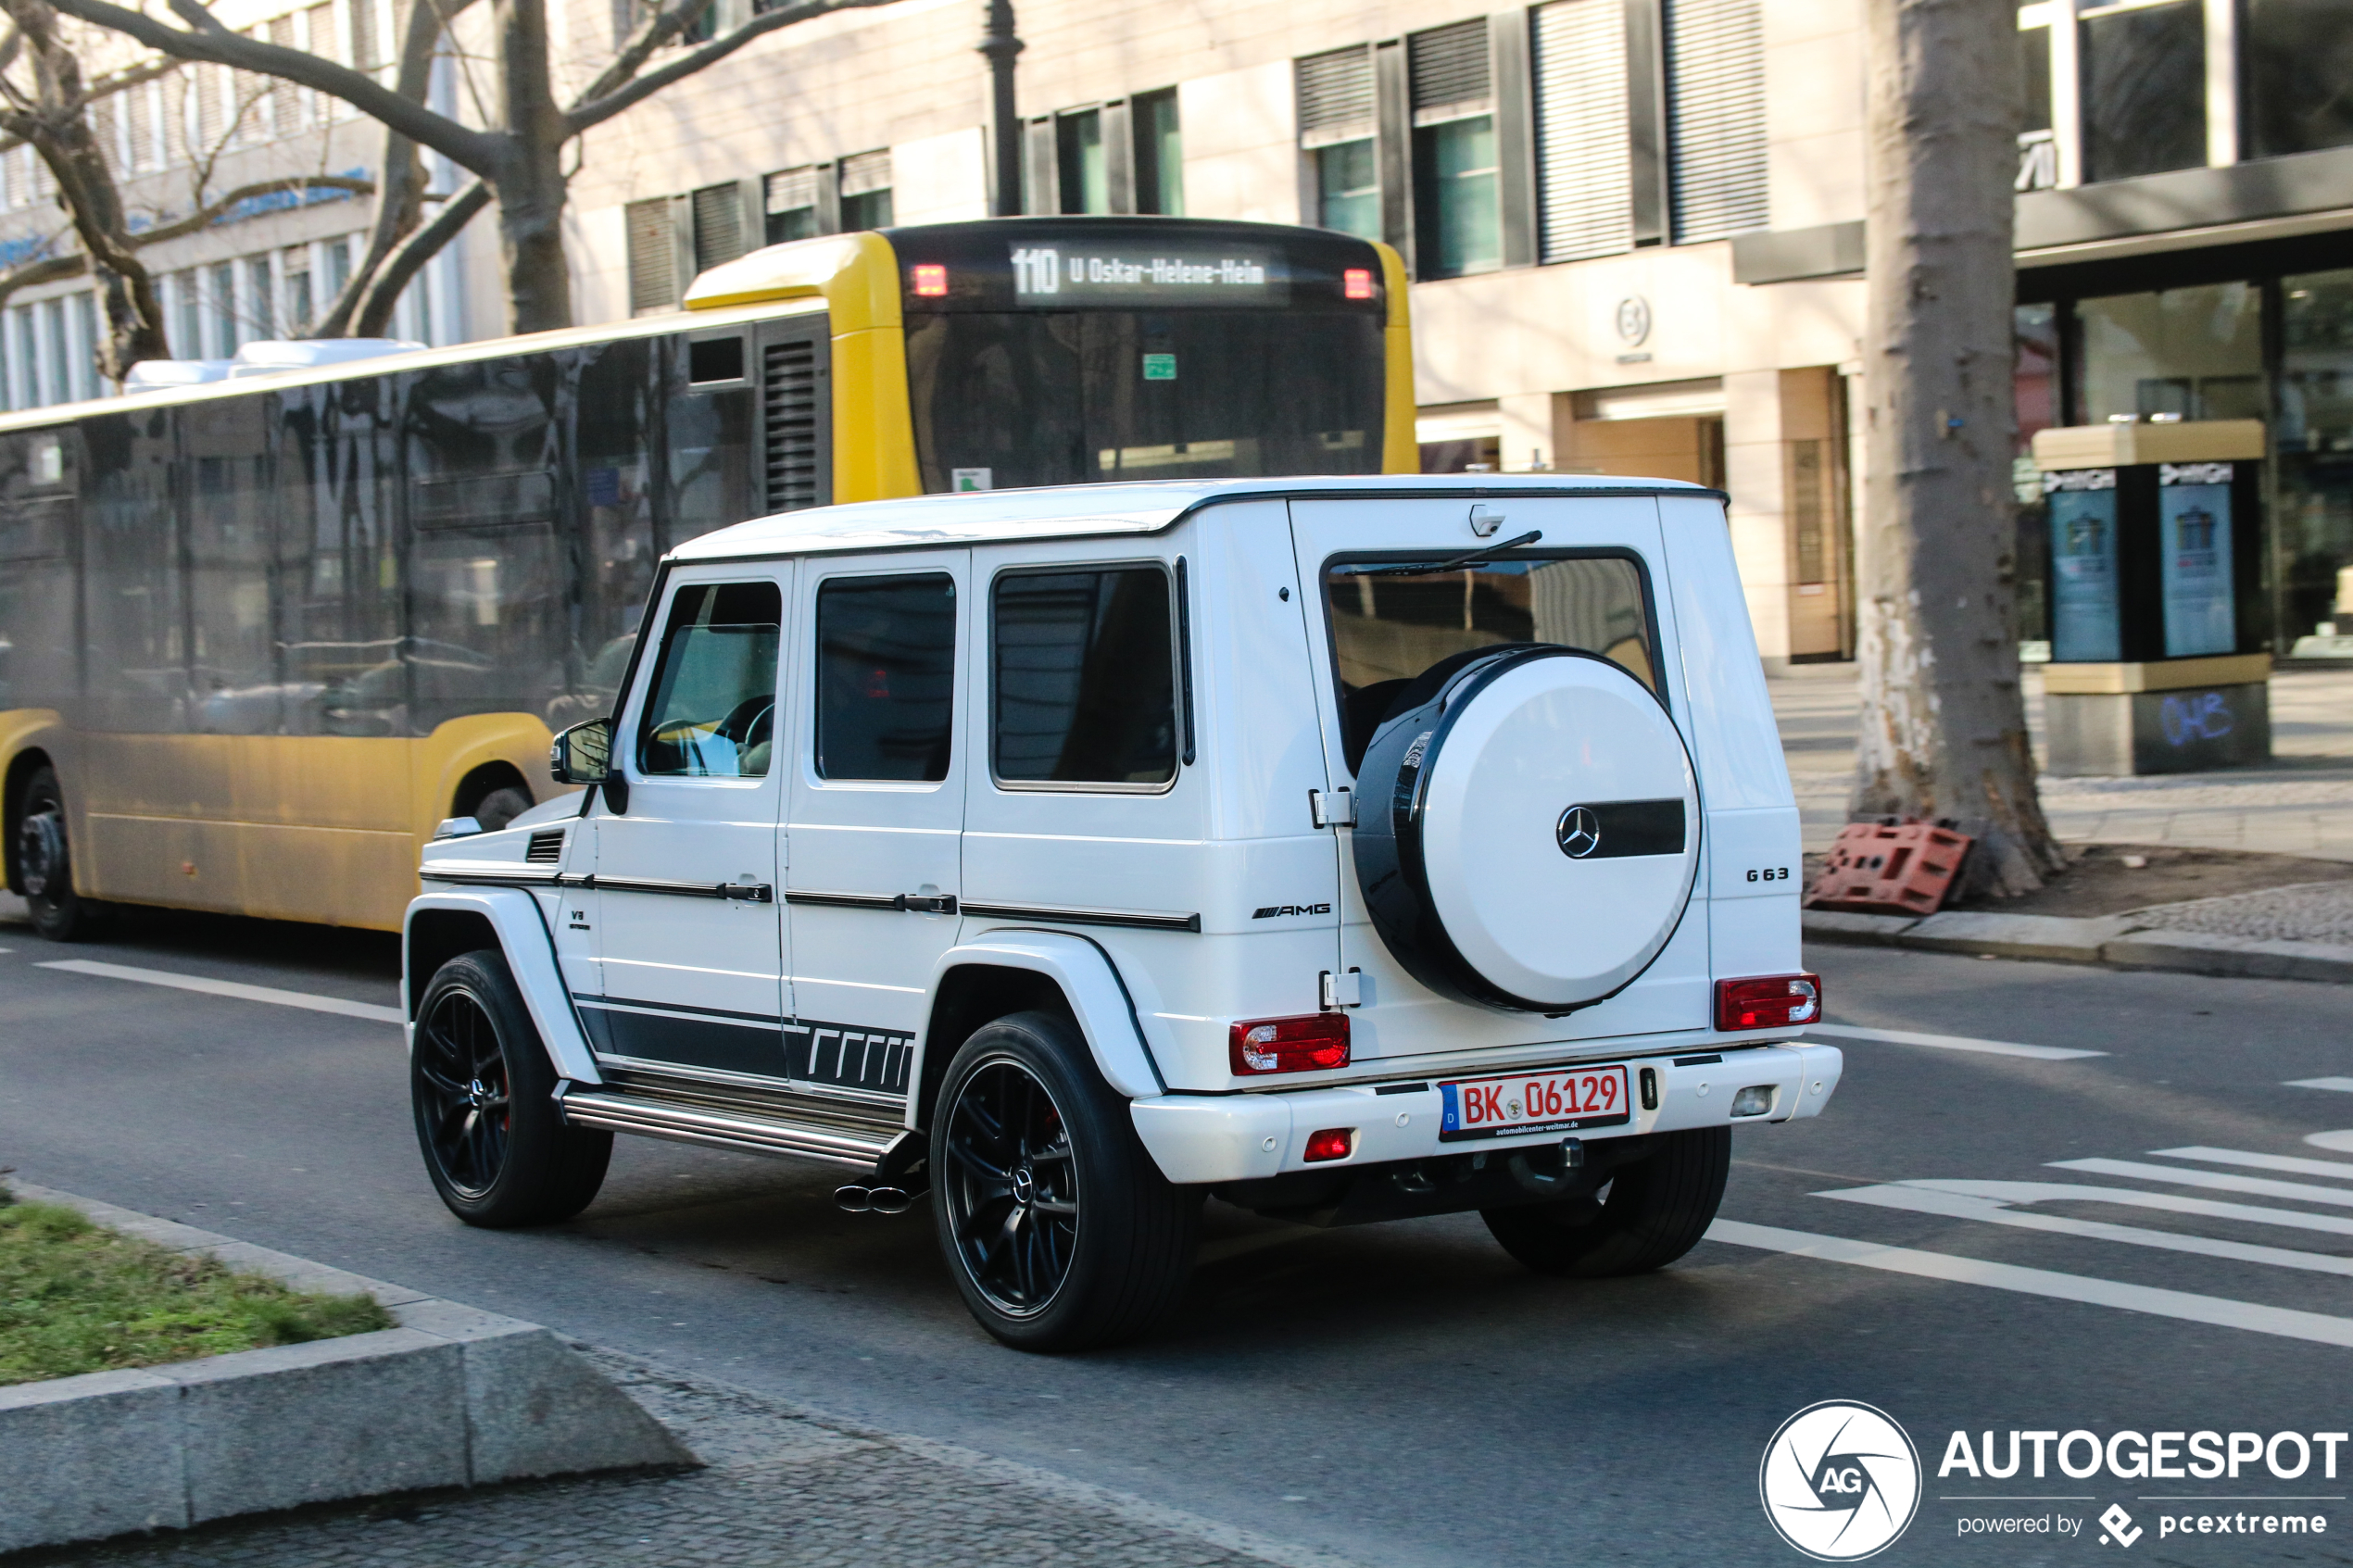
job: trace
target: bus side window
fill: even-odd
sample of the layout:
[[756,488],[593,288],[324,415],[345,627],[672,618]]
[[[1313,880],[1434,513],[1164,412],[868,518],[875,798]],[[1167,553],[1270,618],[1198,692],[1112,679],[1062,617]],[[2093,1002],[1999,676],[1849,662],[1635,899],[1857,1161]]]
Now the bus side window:
[[[0,709],[44,707],[72,712],[81,697],[77,638],[77,504],[60,450],[64,437],[55,431],[0,437]],[[44,457],[57,463],[59,481],[41,481]]]
[[[167,410],[150,409],[87,416],[79,429],[87,460],[82,499],[84,618],[88,640],[86,723],[94,730],[150,734],[176,733],[188,729],[189,683],[185,594],[177,530],[157,521],[171,518],[172,421]],[[62,431],[58,439],[72,445],[72,432]]]
[[399,659],[401,579],[396,524],[399,447],[396,382],[387,377],[362,377],[279,392],[275,476],[278,559],[276,591],[284,686],[283,731],[298,734],[391,735],[404,733],[408,678]]
[[271,498],[263,489],[267,476],[266,394],[196,402],[179,409],[190,597],[192,724],[198,734],[273,734],[283,731],[283,702],[271,606]]
[[735,384],[702,390],[692,387],[688,343],[683,336],[659,340],[667,351],[670,388],[667,403],[668,538],[672,546],[757,515],[750,486],[755,393],[749,385]]
[[664,398],[661,358],[652,342],[638,337],[583,348],[576,394],[567,400],[572,410],[582,547],[575,551],[577,607],[568,653],[569,686],[545,715],[552,731],[615,711],[620,678],[637,633],[661,546],[655,526],[654,458]]

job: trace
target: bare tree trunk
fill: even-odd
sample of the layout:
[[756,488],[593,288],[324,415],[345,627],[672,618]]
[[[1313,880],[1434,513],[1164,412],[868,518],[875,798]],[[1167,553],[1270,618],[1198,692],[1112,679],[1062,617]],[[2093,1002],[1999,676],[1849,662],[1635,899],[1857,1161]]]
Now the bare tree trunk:
[[10,129],[31,143],[57,179],[58,200],[69,215],[84,250],[107,327],[98,353],[98,369],[103,376],[120,383],[134,362],[170,358],[162,313],[150,272],[138,257],[114,175],[85,113],[88,100],[79,61],[57,35],[57,13],[44,0],[6,0],[5,9],[24,38],[34,71],[34,99],[22,111],[9,115]]
[[502,117],[510,136],[503,150],[506,166],[496,184],[499,206],[499,226],[509,287],[510,330],[520,334],[572,325],[571,286],[561,233],[568,182],[561,167],[561,150],[573,132],[569,119],[553,95],[545,0],[497,0],[495,10],[500,40]]
[[1978,838],[1969,887],[2007,897],[2034,889],[2065,863],[2040,809],[2023,712],[2013,616],[2016,567],[2012,486],[2013,181],[2020,94],[2014,0],[1868,0],[1868,320],[1863,359],[1868,405],[1866,514],[1858,543],[1861,720],[1854,807],[1856,813],[1956,819]]

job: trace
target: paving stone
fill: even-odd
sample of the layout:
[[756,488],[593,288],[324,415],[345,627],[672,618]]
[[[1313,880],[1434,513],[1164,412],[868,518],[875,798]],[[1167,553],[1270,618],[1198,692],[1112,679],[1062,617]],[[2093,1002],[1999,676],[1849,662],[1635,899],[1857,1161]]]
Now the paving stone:
[[109,1568],[553,1568],[653,1565],[670,1568],[1243,1568],[1273,1562],[1305,1568],[1347,1568],[1324,1553],[1247,1539],[1223,1542],[1152,1516],[1157,1511],[1090,1502],[1026,1483],[992,1462],[950,1463],[924,1445],[845,1429],[809,1418],[773,1399],[599,1353],[596,1364],[710,1462],[708,1469],[663,1474],[573,1479],[426,1494],[265,1519],[218,1524],[181,1536],[87,1549],[71,1561]]

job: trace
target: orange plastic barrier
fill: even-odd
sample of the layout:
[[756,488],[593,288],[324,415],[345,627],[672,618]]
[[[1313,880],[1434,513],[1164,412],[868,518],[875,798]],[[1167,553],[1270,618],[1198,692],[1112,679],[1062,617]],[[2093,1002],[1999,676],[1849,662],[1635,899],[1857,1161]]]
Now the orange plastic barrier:
[[1853,823],[1843,829],[1828,852],[1824,870],[1801,898],[1802,907],[1850,912],[1924,916],[1939,909],[1961,869],[1972,838],[1931,822]]

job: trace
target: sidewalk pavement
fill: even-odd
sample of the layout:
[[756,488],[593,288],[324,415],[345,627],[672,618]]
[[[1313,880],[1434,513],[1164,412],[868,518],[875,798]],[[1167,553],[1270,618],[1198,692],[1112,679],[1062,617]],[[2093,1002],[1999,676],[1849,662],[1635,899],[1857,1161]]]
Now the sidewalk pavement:
[[[2274,760],[2265,768],[2118,779],[2043,778],[2040,788],[2045,812],[2061,840],[2264,852],[2353,862],[2353,670],[2276,672],[2271,688]],[[1808,940],[1857,942],[2199,972],[2353,982],[2353,883],[2310,883],[2084,919],[1972,911],[1946,911],[1923,920],[1810,912],[1805,917]],[[1855,666],[1797,666],[1769,682],[1809,853],[1824,850],[1846,821],[1857,717]],[[2026,682],[2027,718],[2039,762],[2044,751],[2041,671],[2029,666]]]
[[[2353,862],[2353,671],[2285,671],[2273,676],[2271,699],[2275,759],[2268,767],[2216,772],[2113,779],[2042,779],[2044,809],[2062,841],[2151,844],[2278,853]],[[1797,665],[1769,683],[1800,810],[1806,849],[1818,853],[1845,823],[1854,767],[1856,707],[1856,671],[1853,664]],[[2030,665],[2026,682],[2028,721],[2039,762],[2044,753],[2040,671]]]

